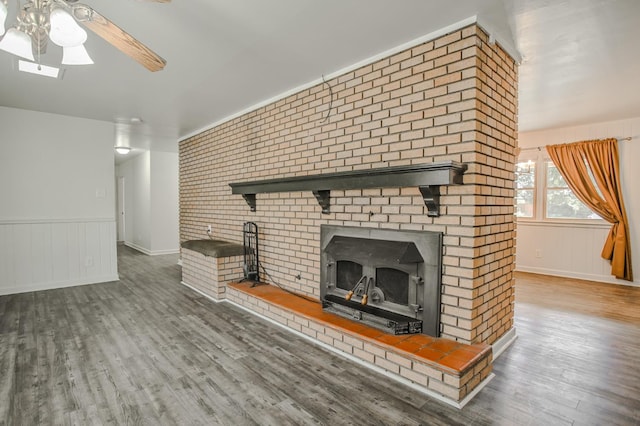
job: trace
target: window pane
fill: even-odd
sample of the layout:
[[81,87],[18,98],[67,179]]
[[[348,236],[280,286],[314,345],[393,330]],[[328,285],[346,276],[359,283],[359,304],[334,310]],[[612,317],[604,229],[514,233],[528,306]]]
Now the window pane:
[[598,215],[593,212],[577,198],[568,186],[555,165],[550,160],[546,164],[546,208],[545,217],[555,219],[601,219]]
[[600,217],[583,204],[580,200],[578,200],[570,189],[566,188],[567,189],[547,189],[546,218],[579,219],[600,219]]
[[535,184],[535,163],[531,162],[524,162],[516,164],[516,188],[533,188]]
[[567,184],[557,168],[552,162],[547,162],[547,168],[546,166],[547,172],[547,180],[546,184],[548,188],[566,188]]
[[532,160],[527,162],[520,162],[516,164],[516,170],[515,177],[516,187],[514,205],[515,203],[515,213],[516,217],[533,218],[535,213],[535,175],[536,165]]
[[515,215],[518,217],[523,217],[532,218],[534,214],[534,189],[528,189],[526,190],[516,190],[515,209]]

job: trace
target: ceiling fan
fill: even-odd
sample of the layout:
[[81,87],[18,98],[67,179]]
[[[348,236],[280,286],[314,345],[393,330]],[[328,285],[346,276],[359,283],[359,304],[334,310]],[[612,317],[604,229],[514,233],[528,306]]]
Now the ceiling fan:
[[[165,60],[142,43],[92,8],[75,0],[28,0],[21,6],[18,0],[19,8],[16,25],[4,32],[4,23],[7,13],[6,0],[0,0],[0,36],[4,35],[0,40],[0,49],[35,62],[34,54],[38,56],[46,52],[49,40],[63,48],[63,64],[72,65],[89,64],[93,63],[83,45],[88,34],[77,24],[79,23],[93,32],[115,47],[135,60],[152,72],[162,70],[166,64]],[[167,3],[172,0],[145,0],[160,3]]]

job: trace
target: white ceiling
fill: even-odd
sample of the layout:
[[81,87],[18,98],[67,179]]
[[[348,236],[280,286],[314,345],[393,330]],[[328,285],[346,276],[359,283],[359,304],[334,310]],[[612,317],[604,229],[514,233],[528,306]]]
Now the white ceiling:
[[[120,123],[117,137],[130,137],[132,146],[144,149],[177,150],[177,139],[277,95],[429,33],[473,16],[506,45],[512,44],[524,59],[520,68],[519,129],[525,131],[640,116],[640,0],[220,0],[178,0],[165,4],[134,0],[84,1],[164,57],[168,64],[164,70],[153,74],[90,32],[86,46],[96,65],[67,68],[61,81],[16,72],[13,56],[0,51],[0,105]],[[41,61],[48,65],[59,65],[62,50],[52,45]],[[7,24],[14,22],[15,2],[9,1],[10,14]],[[144,124],[128,125],[130,117],[142,117]]]

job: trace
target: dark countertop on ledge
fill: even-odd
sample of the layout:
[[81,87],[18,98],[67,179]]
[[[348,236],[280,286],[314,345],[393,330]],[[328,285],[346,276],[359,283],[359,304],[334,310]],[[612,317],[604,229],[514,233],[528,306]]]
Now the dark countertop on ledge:
[[242,244],[221,240],[204,239],[202,240],[192,240],[186,241],[181,244],[182,248],[198,252],[206,256],[216,258],[228,257],[242,255],[244,254],[244,248]]

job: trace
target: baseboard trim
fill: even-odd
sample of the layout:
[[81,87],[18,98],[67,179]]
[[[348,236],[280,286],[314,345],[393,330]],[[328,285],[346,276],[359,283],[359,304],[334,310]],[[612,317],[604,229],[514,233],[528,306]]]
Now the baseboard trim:
[[0,295],[5,295],[25,293],[38,291],[42,291],[58,289],[79,286],[96,284],[119,281],[119,276],[116,274],[81,279],[68,281],[62,281],[38,283],[33,283],[24,285],[5,288],[0,287]]
[[151,251],[143,247],[133,243],[125,241],[124,244],[126,246],[147,255],[151,255]]
[[461,401],[457,404],[456,408],[462,409],[469,402],[495,377],[495,373],[490,373],[481,383]]
[[176,254],[180,253],[180,249],[161,250],[157,250],[153,251],[146,248],[130,242],[125,241],[124,244],[126,246],[136,250],[142,253],[150,256],[165,255],[172,254]]
[[166,250],[157,250],[151,251],[151,256],[164,255],[177,254],[181,253],[179,249],[168,249]]
[[517,335],[515,327],[513,327],[504,334],[492,345],[493,357],[494,362],[510,345],[514,343],[518,336]]
[[634,287],[640,287],[640,281],[636,280],[632,282],[623,280],[616,279],[616,277],[593,274],[575,272],[528,266],[520,266],[516,265],[516,272],[521,272],[532,273],[542,275],[546,275],[584,280],[619,285]]

